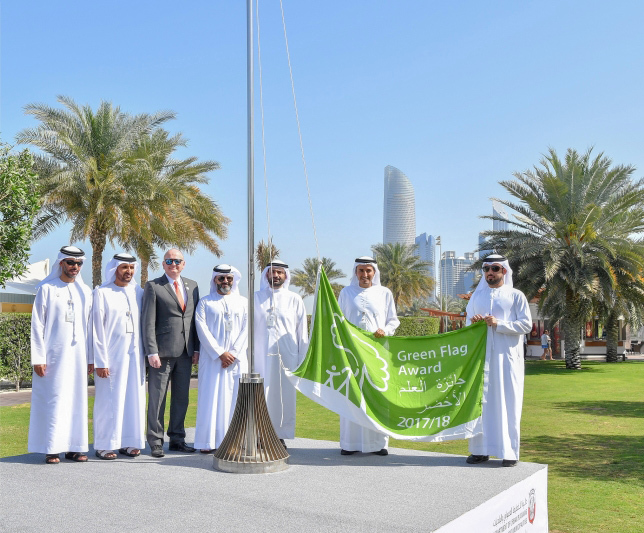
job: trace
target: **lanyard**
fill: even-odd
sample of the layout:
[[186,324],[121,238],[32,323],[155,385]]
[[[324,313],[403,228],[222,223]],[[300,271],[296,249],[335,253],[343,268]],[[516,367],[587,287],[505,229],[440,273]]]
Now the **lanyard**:
[[125,298],[127,306],[126,317],[126,333],[134,333],[134,325],[132,309],[131,303],[126,289],[123,287],[123,294]]

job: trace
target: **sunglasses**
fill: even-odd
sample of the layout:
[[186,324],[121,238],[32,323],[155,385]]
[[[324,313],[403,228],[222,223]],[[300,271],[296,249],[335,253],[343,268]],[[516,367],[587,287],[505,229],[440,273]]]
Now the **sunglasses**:
[[501,270],[503,267],[497,265],[493,265],[491,266],[485,266],[483,267],[483,271],[487,273],[488,272],[491,270],[496,273],[497,272],[501,271]]
[[234,278],[233,276],[226,276],[220,275],[222,276],[217,276],[216,280],[222,282],[224,281],[233,282]]
[[64,263],[69,266],[73,266],[75,265],[79,266],[79,267],[83,265],[83,261],[65,260],[64,259]]
[[174,263],[175,265],[179,265],[185,260],[181,259],[165,259],[164,261],[166,265],[171,265]]

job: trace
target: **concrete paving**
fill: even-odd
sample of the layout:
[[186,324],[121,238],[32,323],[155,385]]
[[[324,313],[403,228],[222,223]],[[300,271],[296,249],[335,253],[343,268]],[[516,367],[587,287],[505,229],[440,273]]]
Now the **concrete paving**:
[[[171,529],[190,531],[258,531],[279,532],[302,531],[389,531],[393,532],[434,531],[546,466],[521,462],[516,468],[502,468],[496,459],[478,466],[466,465],[465,457],[392,448],[388,457],[362,454],[341,457],[337,442],[296,439],[288,442],[290,468],[280,473],[247,475],[225,473],[213,470],[213,455],[169,453],[162,459],[152,459],[148,453],[133,459],[122,456],[112,461],[98,460],[90,450],[90,461],[82,465],[62,459],[59,465],[46,465],[42,454],[30,454],[0,459],[0,529],[4,531],[39,531],[58,532],[117,531],[156,532]],[[191,442],[195,432],[192,428],[186,441]]]

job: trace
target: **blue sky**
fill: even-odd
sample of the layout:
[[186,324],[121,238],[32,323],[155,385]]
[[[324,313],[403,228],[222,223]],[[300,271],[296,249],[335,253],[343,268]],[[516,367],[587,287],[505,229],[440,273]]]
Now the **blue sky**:
[[[642,177],[644,153],[642,144],[644,67],[643,2],[543,1],[456,2],[360,0],[319,2],[283,0],[308,173],[321,255],[331,257],[348,275],[354,259],[382,240],[383,167],[393,164],[407,175],[416,191],[417,231],[443,236],[443,250],[455,250],[459,256],[476,248],[478,232],[492,225],[478,216],[491,213],[490,197],[506,197],[498,182],[535,165],[550,146],[561,153],[570,147],[583,151],[592,146],[618,163],[635,165]],[[220,260],[201,250],[189,257],[185,272],[207,290],[211,269],[218,262],[234,263],[246,276],[246,66],[245,1],[196,1],[180,3],[164,1],[64,1],[23,0],[2,2],[0,13],[0,136],[10,143],[19,130],[37,124],[22,111],[31,102],[55,105],[58,93],[95,107],[105,99],[132,113],[171,109],[179,115],[167,128],[184,134],[190,142],[180,155],[219,161],[221,165],[205,188],[232,221]],[[316,254],[298,140],[278,0],[260,1],[261,42],[271,230],[283,259],[295,267]],[[256,241],[267,236],[258,100],[256,106]],[[32,245],[33,261],[55,256],[58,247],[68,242],[67,227]]]

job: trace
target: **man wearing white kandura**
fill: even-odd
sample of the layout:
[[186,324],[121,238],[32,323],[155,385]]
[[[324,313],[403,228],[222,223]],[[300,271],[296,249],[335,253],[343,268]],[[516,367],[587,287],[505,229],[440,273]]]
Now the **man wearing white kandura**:
[[94,368],[88,357],[87,345],[89,316],[91,309],[92,296],[90,288],[85,285],[80,274],[85,258],[84,252],[73,245],[61,248],[50,274],[39,284],[33,307],[31,327],[31,361],[34,371],[33,377],[28,445],[29,452],[46,454],[45,463],[50,464],[60,463],[59,453],[65,452],[65,459],[77,462],[86,462],[88,449],[87,378]]
[[307,348],[307,317],[304,303],[299,295],[289,290],[290,276],[288,265],[277,259],[267,265],[261,274],[260,290],[255,293],[254,312],[254,343],[256,367],[257,372],[263,376],[267,407],[277,435],[284,445],[284,439],[295,439],[296,405],[296,390],[283,374],[281,364],[290,370],[296,369],[305,357]]
[[[338,300],[339,305],[346,319],[354,325],[369,332],[373,333],[375,337],[392,336],[400,323],[397,317],[393,296],[390,290],[380,284],[380,275],[375,258],[366,256],[356,258],[350,285],[341,290]],[[342,417],[340,421],[340,443],[342,455],[350,455],[359,451],[384,456],[388,455],[388,436],[373,430],[367,429]]]
[[117,457],[113,450],[118,449],[120,454],[132,457],[140,456],[140,449],[145,446],[145,412],[146,402],[144,358],[140,324],[140,312],[144,290],[134,280],[138,264],[135,257],[125,253],[115,254],[105,268],[105,282],[94,291],[92,314],[92,347],[95,369],[95,397],[93,421],[94,429],[94,445],[96,456],[107,461]]
[[195,435],[195,447],[208,454],[218,448],[225,436],[233,415],[241,374],[248,372],[247,351],[248,305],[247,298],[240,296],[238,286],[242,276],[237,269],[225,264],[214,267],[210,288],[210,294],[200,300],[195,314],[197,331],[199,336],[201,348],[199,364],[199,376],[198,399]]
[[483,263],[483,276],[467,306],[467,324],[484,321],[488,324],[485,369],[485,382],[482,413],[483,433],[469,440],[469,450],[471,454],[467,459],[468,464],[478,464],[489,460],[490,455],[501,458],[503,466],[510,467],[515,466],[519,460],[520,437],[520,421],[522,408],[524,379],[523,336],[531,331],[532,323],[528,301],[522,292],[513,288],[512,271],[506,258],[497,254],[486,257]]

